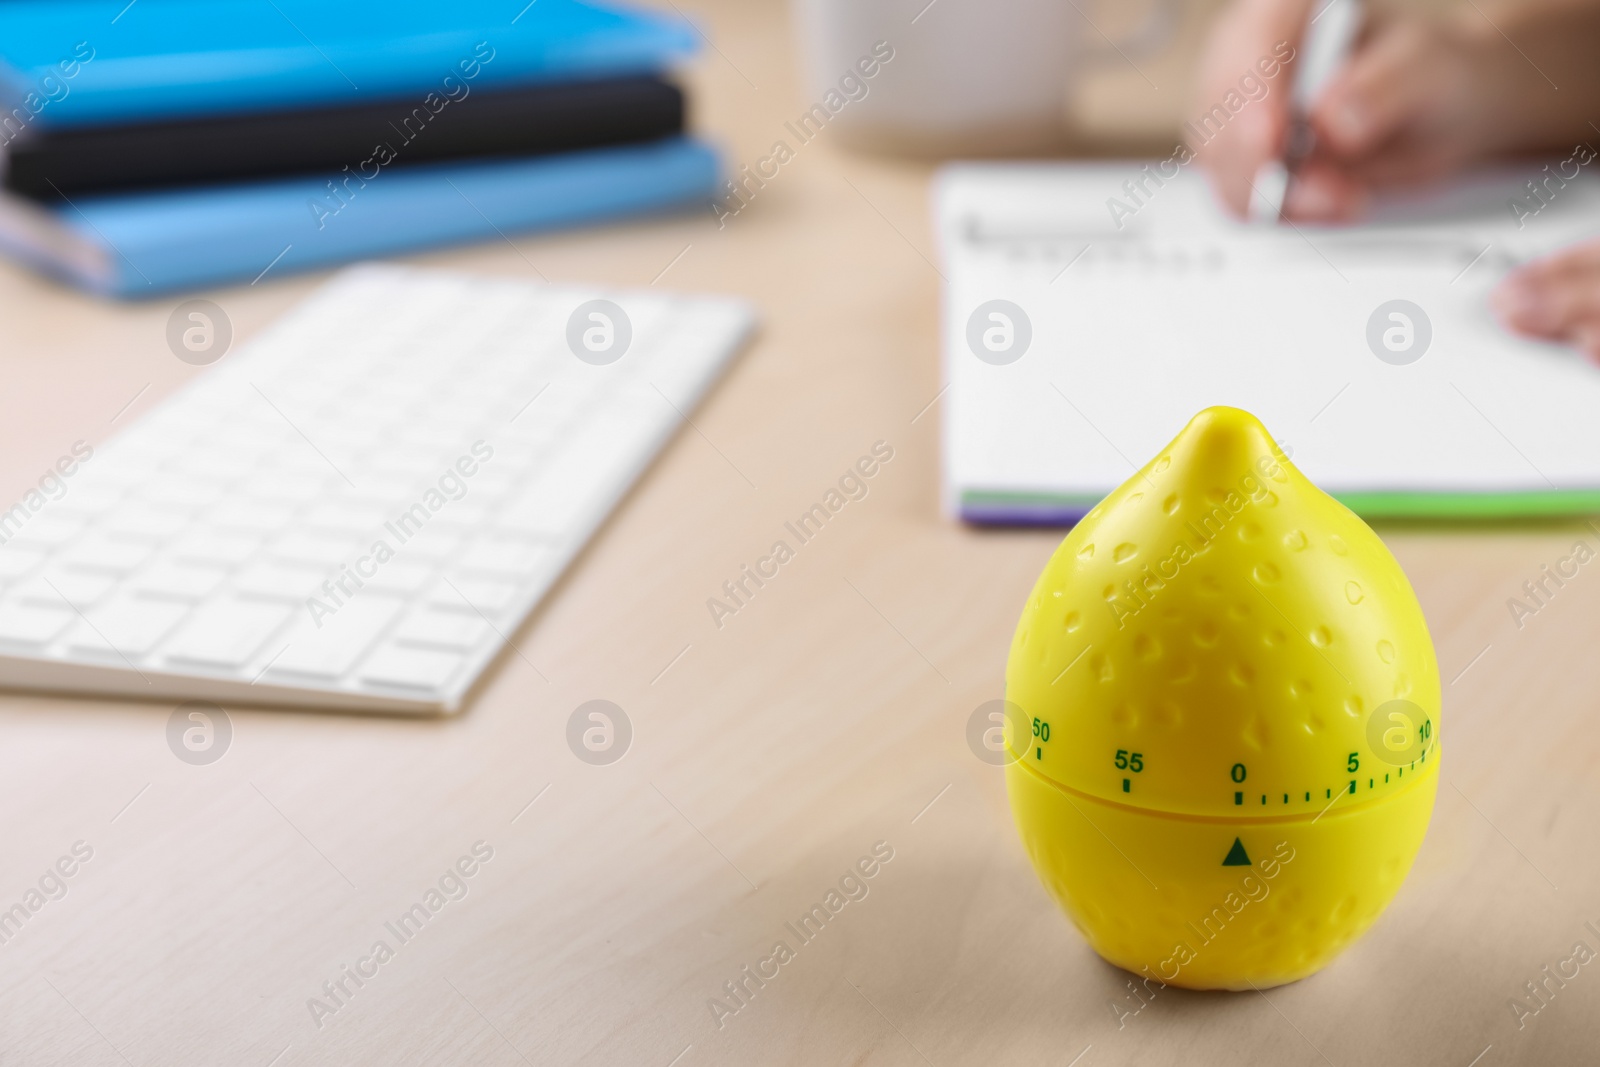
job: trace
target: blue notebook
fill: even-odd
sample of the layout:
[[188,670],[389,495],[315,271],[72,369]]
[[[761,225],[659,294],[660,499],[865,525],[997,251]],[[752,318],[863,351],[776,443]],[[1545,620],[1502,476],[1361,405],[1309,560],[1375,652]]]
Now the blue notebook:
[[132,298],[229,281],[246,282],[352,260],[477,239],[499,240],[505,234],[709,203],[715,197],[720,174],[716,153],[691,139],[675,138],[654,143],[522,159],[418,164],[381,171],[369,182],[346,181],[337,196],[324,176],[77,198],[65,206],[43,206],[13,195],[0,198],[0,249],[49,273],[96,292]]
[[698,34],[684,19],[613,5],[554,0],[138,0],[12,0],[0,5],[0,143],[30,123],[56,128],[315,106],[349,106],[378,100],[457,96],[465,89],[659,72],[695,52]]

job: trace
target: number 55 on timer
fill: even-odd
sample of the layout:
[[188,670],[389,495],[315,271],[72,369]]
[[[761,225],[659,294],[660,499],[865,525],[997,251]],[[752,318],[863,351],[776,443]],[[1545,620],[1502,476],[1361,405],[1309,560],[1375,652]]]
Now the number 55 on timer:
[[1262,989],[1306,977],[1329,963],[1376,920],[1401,886],[1425,834],[1438,782],[1440,689],[1434,651],[1419,605],[1398,563],[1368,526],[1301,475],[1254,417],[1236,409],[1212,408],[1198,414],[1166,449],[1095,508],[1058,547],[1029,596],[1009,652],[1007,687],[1008,786],[1015,823],[1042,882],[1095,950],[1111,963],[1169,984],[1198,989]]

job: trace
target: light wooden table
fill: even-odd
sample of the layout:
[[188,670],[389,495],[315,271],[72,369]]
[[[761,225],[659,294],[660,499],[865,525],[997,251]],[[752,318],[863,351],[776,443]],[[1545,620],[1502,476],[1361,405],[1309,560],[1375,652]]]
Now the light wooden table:
[[[762,334],[527,626],[463,716],[419,721],[237,710],[227,756],[204,768],[177,761],[163,739],[169,706],[0,695],[0,907],[9,907],[81,841],[68,887],[0,948],[0,1063],[33,1065],[570,1064],[1083,1064],[1571,1064],[1600,1058],[1600,964],[1587,965],[1520,1032],[1507,1001],[1581,940],[1600,950],[1584,921],[1600,919],[1600,729],[1598,725],[1600,580],[1586,570],[1519,630],[1505,601],[1578,538],[1600,542],[1585,525],[1381,531],[1411,575],[1434,630],[1445,686],[1445,776],[1431,830],[1408,883],[1373,931],[1324,973],[1266,996],[1164,993],[1132,1017],[1125,975],[1098,961],[1048,899],[1017,844],[999,772],[972,757],[963,736],[972,709],[1000,695],[1004,655],[1021,600],[1059,535],[965,530],[938,516],[937,299],[924,166],[837,155],[825,138],[807,146],[725,230],[701,214],[415,257],[494,273],[743,293],[762,309]],[[1,267],[0,501],[16,499],[77,438],[98,443],[194,375],[162,342],[171,303],[101,304]],[[693,77],[699,124],[722,138],[734,163],[762,155],[802,106],[782,11],[771,4],[721,0],[700,10],[718,43]],[[877,440],[895,449],[864,500],[851,504],[737,615],[714,627],[705,603]],[[894,851],[869,888],[720,1028],[707,1005],[879,841]],[[563,740],[569,713],[595,697],[616,701],[634,723],[632,750],[610,767],[579,763]],[[247,337],[319,283],[304,276],[210,293]],[[452,901],[404,945],[386,929],[480,841],[493,851]],[[1175,113],[1177,60],[1157,77],[1163,95],[1122,102],[1160,125]],[[381,938],[396,949],[359,988],[345,975]],[[349,993],[331,1015],[307,1006],[337,979]]]

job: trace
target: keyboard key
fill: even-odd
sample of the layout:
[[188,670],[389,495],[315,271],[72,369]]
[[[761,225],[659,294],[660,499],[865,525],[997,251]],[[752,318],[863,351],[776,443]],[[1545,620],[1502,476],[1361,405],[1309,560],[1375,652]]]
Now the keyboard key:
[[408,537],[399,548],[405,558],[442,559],[453,557],[464,539],[461,528],[438,523],[430,523]]
[[11,581],[27,573],[45,559],[45,553],[37,550],[25,548],[6,543],[0,546],[0,582]]
[[212,593],[225,577],[227,572],[221,568],[174,561],[163,561],[141,570],[128,583],[132,590],[145,596],[191,602],[198,602]]
[[[508,471],[501,470],[497,463],[487,467],[480,466],[474,475],[467,479],[471,499],[482,503],[487,510],[497,510],[502,502],[514,495],[518,485],[518,479]],[[474,524],[481,523],[481,519],[474,518]]]
[[389,514],[389,508],[383,505],[347,499],[322,502],[314,506],[302,516],[297,525],[320,530],[336,531],[353,535],[366,535],[377,536]]
[[287,648],[273,660],[267,675],[295,674],[332,679],[345,675],[374,643],[404,608],[403,600],[362,592],[334,610],[332,616],[321,615],[314,621],[306,611],[287,637]]
[[192,521],[192,515],[186,510],[174,509],[136,500],[127,502],[113,513],[104,528],[121,538],[166,540],[183,531]]
[[464,657],[456,653],[430,651],[394,646],[385,646],[377,651],[361,668],[359,674],[361,680],[369,685],[431,691],[436,691],[452,677],[464,661]]
[[148,558],[153,551],[153,546],[147,543],[116,539],[100,534],[91,534],[68,548],[59,558],[62,565],[78,569],[100,571],[119,575],[130,573]]
[[495,532],[511,539],[533,544],[551,546],[560,542],[564,531],[550,523],[546,514],[531,505],[515,509],[507,509],[496,516],[493,524]]
[[471,529],[481,527],[487,522],[498,503],[485,493],[472,492],[473,486],[469,480],[469,496],[458,500],[452,499],[440,517],[447,518],[453,524]]
[[[364,523],[370,518],[373,524],[356,527],[355,532],[365,533],[373,531],[402,506],[401,501],[411,502],[415,497],[415,472],[408,472],[413,476],[401,478],[385,477],[364,468],[357,488],[344,487],[343,495],[338,501],[330,502],[330,507],[339,513],[352,508],[363,508],[363,513],[353,518]],[[308,513],[307,522],[315,525],[320,520],[320,506]],[[334,519],[332,523],[341,528],[347,520]]]
[[251,469],[259,459],[277,446],[264,444],[247,447],[230,447],[219,442],[213,445],[213,450],[205,450],[187,455],[178,463],[173,473],[177,476],[200,485],[230,486],[236,482],[241,472]]
[[325,570],[265,560],[258,560],[248,565],[232,579],[232,585],[236,592],[258,598],[303,604],[308,597],[328,595],[321,589],[322,584],[329,576]]
[[356,557],[365,554],[364,549],[370,546],[370,542],[363,542],[349,535],[331,535],[303,529],[297,524],[276,537],[265,549],[265,554],[277,559],[313,565],[324,570],[337,570],[341,565],[353,563]]
[[76,516],[53,514],[43,514],[31,519],[13,534],[6,543],[21,548],[30,548],[43,551],[50,551],[65,545],[80,534],[87,526],[86,520]]
[[551,548],[521,538],[489,537],[473,542],[459,554],[454,569],[475,574],[481,571],[514,579],[531,575],[548,567],[555,555]]
[[396,643],[467,651],[492,637],[489,625],[475,613],[469,615],[423,607],[413,609],[403,620],[393,636]]
[[518,598],[519,588],[512,583],[474,578],[455,573],[447,582],[443,580],[431,590],[428,600],[435,606],[454,611],[485,615],[493,618],[508,609]]
[[241,668],[290,617],[294,609],[284,604],[273,604],[230,597],[203,605],[175,635],[164,650],[167,658],[175,663],[193,663],[212,667]]
[[175,509],[192,510],[213,504],[226,493],[222,486],[194,481],[174,473],[154,480],[143,487],[139,494],[141,499],[150,503]]
[[71,609],[64,606],[51,608],[13,603],[8,603],[0,607],[0,642],[33,646],[41,646],[51,641],[77,616]]
[[260,534],[275,532],[287,525],[292,520],[295,509],[294,505],[245,497],[231,497],[212,509],[206,516],[215,527],[227,530],[242,530]]
[[244,563],[253,558],[261,545],[261,538],[244,533],[215,530],[204,530],[184,538],[172,552],[173,558],[224,566],[231,566]]
[[188,605],[167,601],[155,601],[123,596],[85,614],[86,621],[80,620],[67,637],[67,644],[74,651],[96,656],[135,659],[143,658],[191,610]]
[[453,457],[444,455],[448,450],[430,446],[420,447],[401,438],[385,444],[384,448],[366,460],[364,468],[396,480],[406,480],[414,492],[430,483]]
[[353,422],[340,418],[336,410],[332,418],[318,417],[308,428],[323,449],[336,449],[347,452],[360,449],[376,441],[375,426],[368,421]]
[[367,590],[413,596],[428,586],[438,573],[439,565],[429,561],[408,561],[403,558],[396,558],[378,567],[376,574],[364,581]]
[[301,470],[292,474],[287,471],[275,471],[254,480],[249,487],[253,499],[292,503],[303,503],[317,499],[324,495],[329,478],[340,481],[337,475],[319,460],[319,467],[304,465]]
[[12,595],[26,602],[47,606],[59,607],[70,605],[82,609],[92,605],[104,597],[115,585],[114,579],[107,575],[93,572],[73,571],[56,568],[29,578],[18,584]]
[[[439,454],[443,454],[462,445],[461,431],[458,425],[432,425],[425,423],[412,424],[402,442]],[[447,412],[439,412],[441,416],[449,417]]]
[[94,478],[92,474],[82,473],[68,483],[68,492],[55,507],[55,511],[64,516],[68,515],[85,518],[97,516],[108,511],[124,498],[128,487],[114,484],[103,478],[96,481],[79,481],[85,478]]
[[571,509],[552,506],[548,496],[530,488],[496,515],[496,525],[501,529],[535,539],[556,542],[569,529],[571,518]]

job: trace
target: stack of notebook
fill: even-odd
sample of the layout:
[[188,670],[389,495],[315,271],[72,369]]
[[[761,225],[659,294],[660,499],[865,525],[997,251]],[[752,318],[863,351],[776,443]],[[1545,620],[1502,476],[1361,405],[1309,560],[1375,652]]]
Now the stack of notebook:
[[669,71],[696,49],[697,32],[681,19],[580,0],[349,0],[14,0],[0,5],[0,247],[41,269],[93,290],[131,297],[220,281],[245,280],[403,250],[700,203],[714,198],[719,166],[711,150],[683,136],[684,100]]

